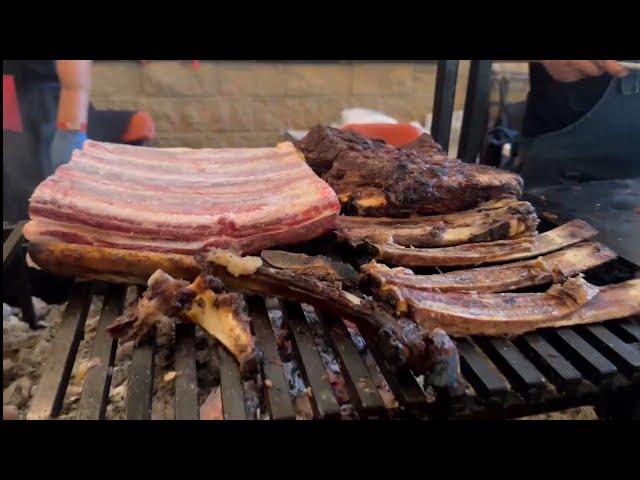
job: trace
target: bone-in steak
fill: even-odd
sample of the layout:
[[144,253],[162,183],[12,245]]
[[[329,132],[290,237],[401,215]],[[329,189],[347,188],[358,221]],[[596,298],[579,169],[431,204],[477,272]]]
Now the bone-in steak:
[[522,180],[518,175],[486,166],[467,164],[455,159],[448,159],[440,153],[427,154],[423,143],[417,150],[400,149],[380,141],[370,140],[354,133],[324,126],[315,126],[300,143],[300,148],[310,166],[329,183],[336,192],[346,213],[368,216],[403,216],[453,212],[473,208],[488,200],[520,195],[522,191]]

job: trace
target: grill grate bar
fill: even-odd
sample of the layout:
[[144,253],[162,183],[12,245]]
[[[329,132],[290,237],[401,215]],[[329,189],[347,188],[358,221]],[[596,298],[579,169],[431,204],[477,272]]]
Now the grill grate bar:
[[341,319],[335,319],[329,323],[323,314],[314,309],[335,356],[338,360],[346,382],[351,400],[361,416],[379,415],[386,409],[374,382],[350,335]]
[[175,367],[177,375],[175,381],[175,408],[177,420],[195,420],[199,419],[198,397],[198,388],[195,357],[195,325],[188,323],[180,322],[176,324],[175,333]]
[[43,369],[41,378],[26,419],[48,419],[58,416],[60,411],[82,335],[92,298],[92,285],[86,282],[77,282],[73,286],[69,301],[65,309],[61,323],[54,339],[51,352]]
[[476,392],[480,395],[499,402],[504,402],[510,390],[509,384],[500,374],[498,370],[484,354],[467,338],[461,338],[456,341],[461,361],[461,371],[466,380],[473,388]]
[[631,320],[624,320],[626,321],[621,321],[616,324],[618,328],[622,329],[625,333],[636,340],[634,341],[640,342],[640,325],[639,325]]
[[581,330],[581,331],[589,343],[602,353],[608,356],[617,367],[628,377],[633,380],[640,378],[640,349],[631,344],[627,344],[602,325],[590,325]]
[[104,302],[91,352],[90,359],[97,359],[99,364],[88,370],[83,386],[81,399],[78,408],[77,418],[90,420],[103,419],[105,414],[111,380],[110,368],[114,360],[116,348],[116,342],[107,330],[108,325],[122,313],[126,289],[121,285],[110,284]]
[[575,393],[583,382],[582,376],[578,370],[569,362],[564,358],[546,341],[538,333],[532,332],[524,335],[517,340],[517,344],[528,359],[538,367],[544,375],[552,381],[559,391],[571,394]]
[[340,407],[334,395],[319,353],[316,348],[310,329],[304,318],[302,308],[299,304],[290,302],[281,302],[284,320],[287,324],[292,335],[294,348],[300,360],[300,368],[306,382],[311,388],[312,398],[312,405],[314,409],[314,414],[319,418],[339,417],[340,413]]
[[128,387],[127,392],[126,415],[128,420],[149,420],[151,417],[151,413],[153,390],[153,380],[155,364],[155,351],[156,347],[155,336],[153,333],[146,341],[139,344],[134,350],[129,371]]
[[[263,354],[262,373],[265,385],[264,391],[272,420],[290,420],[296,418],[282,364],[277,348],[274,333],[270,323],[263,299],[258,297],[247,297],[250,314],[256,337],[258,347]],[[270,386],[265,386],[268,380]]]
[[617,375],[617,367],[591,346],[570,327],[564,327],[562,328],[544,331],[542,335],[563,354],[596,385],[602,388],[611,388]]
[[247,418],[245,407],[243,385],[238,364],[231,354],[227,351],[223,345],[219,344],[217,350],[217,356],[219,361],[220,375],[220,386],[222,401],[223,416],[225,420],[246,420]]

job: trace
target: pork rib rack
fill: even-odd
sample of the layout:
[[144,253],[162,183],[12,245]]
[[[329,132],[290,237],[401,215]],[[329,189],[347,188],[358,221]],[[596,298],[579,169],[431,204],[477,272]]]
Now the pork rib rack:
[[372,141],[354,133],[319,125],[312,128],[301,142],[300,147],[309,165],[330,184],[337,194],[345,213],[367,216],[403,217],[413,214],[423,215],[453,212],[473,208],[486,201],[513,196],[518,197],[522,192],[522,180],[518,175],[486,166],[467,164],[455,159],[448,159],[434,147],[432,155],[423,145],[415,150],[398,148],[379,141]]
[[55,173],[38,186],[30,200],[30,223],[24,227],[24,236],[34,243],[59,242],[146,251],[191,254],[219,247],[242,253],[255,253],[274,245],[297,243],[313,238],[333,228],[339,207],[336,195],[328,185],[314,174],[291,143],[282,143],[273,148],[233,149],[157,149],[86,141],[82,151],[76,149],[70,163],[59,167]]

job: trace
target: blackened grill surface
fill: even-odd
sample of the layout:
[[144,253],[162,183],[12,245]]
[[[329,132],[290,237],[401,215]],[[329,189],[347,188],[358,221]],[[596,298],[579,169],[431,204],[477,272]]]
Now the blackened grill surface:
[[[370,341],[366,343],[400,406],[387,412],[392,416],[507,418],[590,404],[613,393],[629,392],[640,385],[640,320],[636,317],[582,327],[548,329],[518,337],[512,341],[465,338],[458,341],[464,383],[463,394],[450,395],[439,391],[435,404],[423,388],[420,381],[407,370],[391,373]],[[50,357],[38,388],[41,400],[32,399],[32,408],[39,418],[57,417],[60,400],[69,383],[68,365],[74,363],[75,345],[94,291],[86,284],[78,284],[75,289],[65,315],[65,328],[56,335],[56,344],[65,347]],[[128,418],[150,418],[151,395],[153,390],[153,344],[138,347],[129,377]],[[181,358],[176,364],[186,383],[176,389],[176,396],[177,418],[197,418],[194,402],[194,388],[195,366],[189,348],[185,349],[179,337],[175,344]],[[229,405],[229,398],[241,403],[243,386],[236,368],[230,368],[222,389],[226,418],[241,418],[245,417],[243,404]],[[586,280],[601,284],[625,279],[637,275],[640,269],[621,258],[610,265],[608,269],[588,272]],[[360,418],[379,412],[380,405],[376,394],[363,389],[371,383],[365,382],[350,389],[351,401],[356,406],[360,400]],[[366,373],[359,362],[347,365],[357,354],[357,348],[349,351],[337,351],[342,371],[351,381]],[[331,391],[321,384],[327,381],[321,368],[310,369],[302,357],[302,366],[312,378],[318,395],[318,389],[331,396]],[[294,399],[285,393],[278,399],[284,413],[276,415],[271,410],[269,418],[291,418],[290,402]],[[303,343],[304,357],[317,357],[316,347],[302,338],[294,339]],[[273,331],[266,324],[258,339],[260,345],[264,338],[274,347]],[[282,365],[273,357],[272,373],[266,375],[267,380],[282,375]],[[340,349],[340,344],[351,340],[343,336],[340,341],[326,335],[326,341]],[[322,321],[328,331],[338,318],[323,315]],[[335,404],[327,395],[325,409],[335,415]],[[283,385],[282,381],[269,381],[264,389]],[[105,361],[112,362],[110,349],[105,349]],[[99,387],[95,398],[106,402]],[[103,404],[95,407],[98,412],[106,408]],[[302,314],[294,320],[304,322]],[[367,403],[376,411],[368,412]],[[185,404],[184,410],[178,407],[179,402]],[[186,369],[177,365],[181,362],[187,365]],[[290,304],[296,312],[301,308]],[[305,323],[297,323],[305,331]],[[256,297],[255,301],[261,304],[263,300]]]
[[636,265],[640,265],[640,177],[623,180],[602,181],[583,183],[567,183],[562,185],[532,189],[525,192],[525,197],[535,206],[541,217],[555,224],[563,223],[569,220],[577,218],[583,219],[598,229],[600,233],[598,239],[614,250],[622,257]]

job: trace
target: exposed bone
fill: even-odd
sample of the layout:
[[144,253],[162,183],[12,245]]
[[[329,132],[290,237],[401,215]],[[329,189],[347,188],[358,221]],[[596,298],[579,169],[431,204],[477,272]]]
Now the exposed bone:
[[233,293],[223,293],[222,285],[217,279],[198,276],[192,284],[182,280],[175,279],[159,269],[149,280],[147,290],[141,299],[110,325],[108,329],[116,337],[139,342],[147,336],[159,322],[176,318],[196,323],[224,345],[237,360],[244,375],[253,374],[257,366],[257,352],[249,327],[249,320],[245,313],[244,305],[240,295]]
[[441,274],[415,275],[412,270],[402,267],[390,268],[374,261],[361,267],[362,273],[361,285],[375,291],[385,285],[395,285],[427,291],[447,292],[464,291],[474,291],[487,293],[508,291],[530,286],[548,283],[561,283],[569,277],[617,258],[614,252],[599,242],[586,242],[535,259],[472,269],[458,270]]

